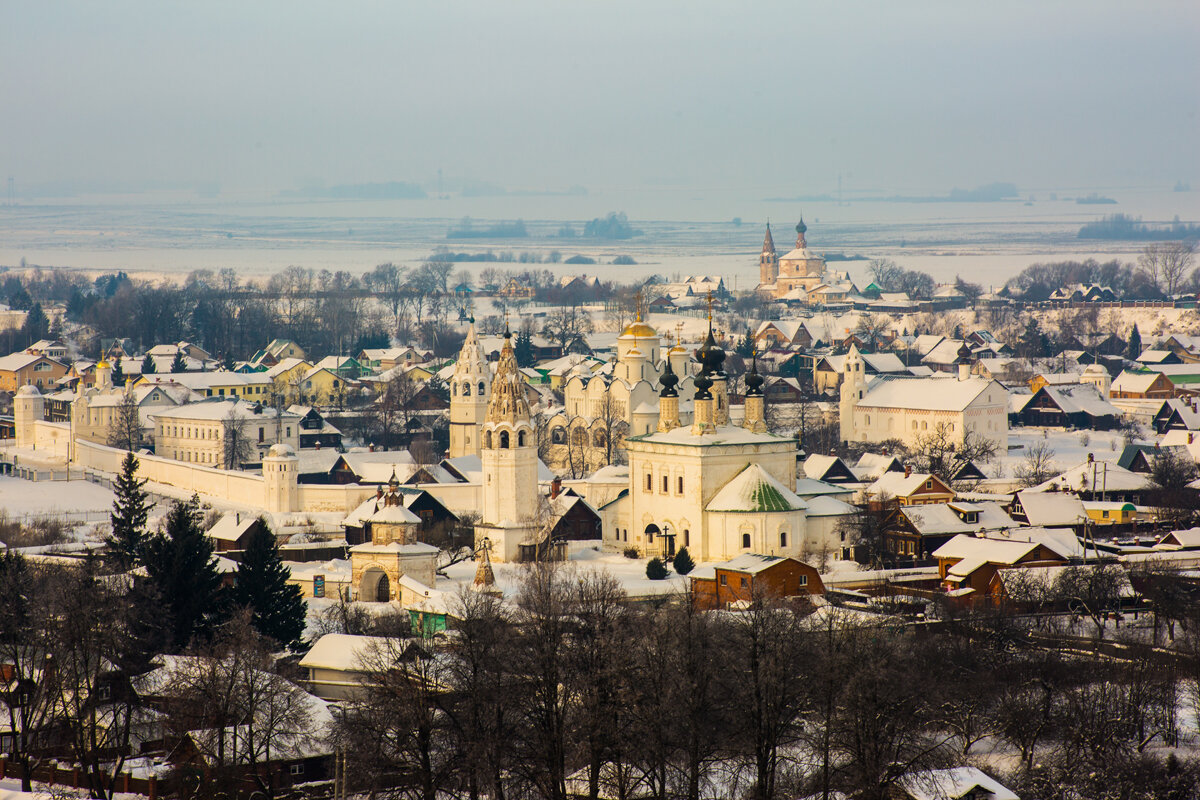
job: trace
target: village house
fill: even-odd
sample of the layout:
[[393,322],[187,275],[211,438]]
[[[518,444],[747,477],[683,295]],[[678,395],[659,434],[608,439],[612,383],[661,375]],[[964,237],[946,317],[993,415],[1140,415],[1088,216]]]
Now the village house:
[[904,472],[886,472],[863,490],[863,496],[869,503],[880,503],[891,499],[901,506],[918,506],[939,503],[947,503],[954,499],[956,493],[943,480],[930,473],[914,473],[910,467],[906,467]]
[[260,462],[274,444],[285,444],[295,450],[298,446],[299,416],[239,400],[210,398],[196,403],[154,411],[150,416],[154,424],[155,454],[180,461],[218,468],[224,466],[231,436],[242,436],[246,462]]
[[1111,397],[1124,399],[1169,398],[1176,396],[1175,388],[1170,379],[1160,372],[1131,372],[1127,370],[1121,373],[1113,382],[1111,386]]
[[760,598],[773,598],[784,599],[824,594],[824,587],[819,574],[815,568],[795,558],[747,553],[708,567],[699,567],[689,574],[694,603],[697,608],[708,610],[734,608]]
[[40,389],[48,389],[57,381],[68,373],[68,366],[44,355],[21,352],[0,357],[0,391],[14,392],[22,386],[35,386]]

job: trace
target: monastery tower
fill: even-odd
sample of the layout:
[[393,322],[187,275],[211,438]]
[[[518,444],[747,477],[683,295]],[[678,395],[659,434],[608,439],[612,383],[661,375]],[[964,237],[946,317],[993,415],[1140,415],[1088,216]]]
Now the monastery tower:
[[454,458],[481,454],[480,441],[483,423],[486,417],[492,379],[491,371],[484,355],[472,318],[466,339],[460,352],[450,384],[450,390],[449,457]]
[[760,259],[760,286],[773,286],[777,280],[779,268],[779,257],[774,244],[770,226],[768,221]]
[[481,456],[483,475],[481,522],[476,528],[475,538],[477,550],[486,538],[491,546],[491,557],[497,561],[511,561],[517,558],[520,544],[534,543],[540,533],[538,518],[539,498],[537,479],[538,458],[531,412],[525,393],[525,385],[517,365],[510,332],[506,326],[503,344],[482,427]]

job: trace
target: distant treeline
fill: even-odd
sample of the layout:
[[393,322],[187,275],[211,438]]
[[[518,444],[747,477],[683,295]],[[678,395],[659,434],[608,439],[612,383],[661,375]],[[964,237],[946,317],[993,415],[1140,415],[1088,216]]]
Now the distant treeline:
[[388,182],[342,185],[327,187],[304,189],[292,192],[283,192],[287,196],[295,196],[334,199],[369,200],[400,199],[422,199],[427,196],[424,190],[416,184],[392,181]]
[[1091,223],[1086,224],[1079,229],[1078,239],[1154,241],[1200,238],[1200,225],[1181,222],[1178,217],[1168,225],[1153,225],[1142,222],[1140,217],[1117,213]]

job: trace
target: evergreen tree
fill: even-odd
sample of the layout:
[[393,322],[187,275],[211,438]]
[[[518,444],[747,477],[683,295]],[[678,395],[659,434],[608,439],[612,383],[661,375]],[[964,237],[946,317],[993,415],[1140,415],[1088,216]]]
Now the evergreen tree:
[[112,362],[111,378],[113,386],[118,387],[123,387],[126,381],[126,377],[121,366],[121,363],[119,357]]
[[647,578],[651,580],[665,580],[668,574],[666,567],[661,558],[655,557],[650,560],[647,564],[646,571]]
[[695,564],[686,546],[678,551],[673,560],[673,565],[676,572],[680,575],[686,575],[694,569]]
[[28,312],[21,331],[30,344],[47,337],[50,327],[48,318],[39,303],[34,303],[32,307]]
[[299,588],[288,583],[290,572],[283,564],[274,535],[261,517],[259,524],[251,535],[237,573],[237,580],[234,596],[235,603],[251,610],[254,628],[284,646],[295,647],[299,642],[305,627],[306,606]]
[[1142,347],[1140,332],[1135,321],[1132,328],[1125,353],[1125,357],[1131,360],[1135,360],[1141,355]]
[[963,339],[963,333],[962,328],[960,324],[956,324],[953,331],[951,339],[952,338],[955,340],[959,340]]
[[744,358],[750,358],[754,354],[755,344],[751,329],[747,327],[745,335],[738,343],[735,348],[735,352]]
[[156,371],[156,366],[154,361],[150,354],[146,354],[142,361],[141,372],[144,375],[154,374]]
[[533,347],[531,334],[527,331],[521,330],[516,335],[513,347],[516,360],[519,367],[532,367],[535,362],[535,356]]
[[189,502],[176,502],[166,518],[164,531],[150,538],[144,549],[143,560],[151,586],[158,594],[170,616],[170,646],[181,651],[195,638],[207,639],[226,616],[226,596],[213,552],[213,545],[202,529],[198,496],[194,496]]
[[170,369],[170,373],[181,373],[187,371],[187,365],[183,355],[182,351],[177,350],[172,362]]
[[1036,318],[1031,315],[1019,338],[1018,345],[1021,355],[1026,358],[1036,358],[1045,356],[1047,342],[1041,331]]
[[144,487],[146,480],[135,477],[140,463],[131,451],[127,453],[114,485],[115,498],[110,516],[112,531],[106,542],[110,553],[121,569],[127,570],[140,562],[148,538],[145,528],[149,510],[151,505]]

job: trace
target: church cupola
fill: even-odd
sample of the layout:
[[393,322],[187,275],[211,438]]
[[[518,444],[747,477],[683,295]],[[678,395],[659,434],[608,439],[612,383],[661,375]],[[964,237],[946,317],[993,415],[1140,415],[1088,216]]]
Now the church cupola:
[[722,368],[727,355],[716,341],[712,330],[711,307],[711,296],[710,299],[709,331],[706,338],[698,353],[704,369],[711,381],[712,419],[714,426],[729,425],[728,382],[728,377]]
[[796,249],[803,250],[807,246],[805,233],[806,235],[807,227],[802,216],[795,228],[797,234],[796,245]]
[[973,353],[965,342],[964,342],[957,351],[957,356],[955,362],[958,368],[958,380],[963,381],[969,379],[974,359]]
[[765,415],[765,398],[763,390],[764,379],[757,371],[757,365],[756,352],[752,356],[751,368],[745,379],[746,390],[745,397],[743,427],[755,433],[761,433],[766,432]]
[[669,359],[664,366],[664,372],[660,379],[661,388],[659,403],[659,418],[658,431],[663,432],[668,431],[680,426],[679,413],[679,400],[677,386],[679,379],[672,369]]

